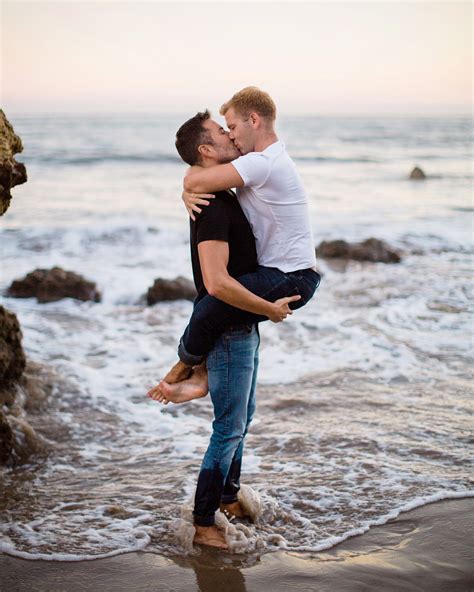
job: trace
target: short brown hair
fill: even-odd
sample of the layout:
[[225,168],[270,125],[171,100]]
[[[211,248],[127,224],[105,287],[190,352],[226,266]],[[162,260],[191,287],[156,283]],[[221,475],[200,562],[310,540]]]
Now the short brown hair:
[[222,116],[232,107],[240,116],[247,117],[251,112],[255,112],[260,116],[268,119],[275,120],[276,116],[276,106],[269,94],[254,86],[249,86],[234,94],[230,100],[223,104],[219,111]]
[[200,154],[197,148],[203,144],[212,144],[212,142],[209,131],[203,127],[203,122],[210,118],[210,113],[207,109],[203,112],[199,112],[193,117],[186,121],[179,129],[176,134],[176,138],[175,145],[178,152],[183,161],[192,166],[200,163]]

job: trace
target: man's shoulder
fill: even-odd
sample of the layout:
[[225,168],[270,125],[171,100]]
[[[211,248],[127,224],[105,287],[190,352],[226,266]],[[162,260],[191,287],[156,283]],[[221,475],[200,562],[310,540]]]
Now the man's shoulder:
[[217,191],[212,193],[216,197],[209,200],[209,205],[205,205],[201,206],[201,212],[196,214],[196,220],[193,224],[197,227],[201,227],[208,224],[220,224],[224,223],[231,218],[233,209],[232,206],[232,200],[235,200],[238,204],[236,196],[226,191]]
[[232,210],[232,206],[238,203],[236,195],[230,190],[225,190],[221,191],[217,191],[213,192],[215,198],[208,200],[210,205],[201,207],[203,213],[207,212],[208,213],[227,212]]

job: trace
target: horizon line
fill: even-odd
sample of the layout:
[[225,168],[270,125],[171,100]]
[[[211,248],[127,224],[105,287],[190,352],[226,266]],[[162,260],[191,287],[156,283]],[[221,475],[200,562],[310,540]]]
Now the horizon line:
[[[279,113],[277,119],[281,117],[332,117],[336,118],[341,117],[367,118],[376,117],[421,117],[425,118],[442,117],[467,117],[474,118],[474,114],[472,110],[465,110],[457,112],[445,112],[441,111],[432,113],[413,111],[385,112],[322,112],[285,112]],[[189,116],[190,111],[176,111],[176,112],[152,110],[136,110],[110,111],[99,110],[97,111],[86,110],[54,111],[35,111],[31,110],[13,111],[8,110],[9,114],[15,116],[100,116],[142,115],[155,115],[170,117],[176,117]],[[6,114],[6,109],[0,105],[0,109]]]

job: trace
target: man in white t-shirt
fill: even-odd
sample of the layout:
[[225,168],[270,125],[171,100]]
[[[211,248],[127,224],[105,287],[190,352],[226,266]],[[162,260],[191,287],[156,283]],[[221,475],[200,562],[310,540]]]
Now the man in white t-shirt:
[[274,103],[267,94],[254,87],[249,87],[239,92],[227,103],[222,106],[221,112],[225,117],[230,136],[237,148],[244,155],[229,163],[209,168],[193,167],[185,177],[184,184],[186,192],[201,193],[236,187],[239,202],[251,225],[256,239],[258,261],[261,266],[277,268],[286,273],[316,267],[315,251],[310,222],[307,197],[300,177],[282,142],[278,138],[274,129],[276,110]]
[[[229,136],[242,155],[231,162],[211,167],[192,166],[184,180],[184,199],[190,215],[194,220],[194,212],[201,212],[200,206],[209,204],[209,192],[237,188],[237,197],[254,233],[259,266],[256,272],[238,278],[239,282],[251,292],[268,301],[300,294],[300,300],[291,303],[291,310],[303,306],[314,294],[321,280],[316,270],[315,248],[310,223],[307,197],[300,177],[282,142],[278,138],[274,129],[276,114],[275,104],[268,94],[255,87],[247,87],[235,94],[221,109],[229,129]],[[178,352],[180,360],[160,384],[166,395],[156,397],[162,401],[182,402],[178,386],[170,388],[170,383],[177,383],[188,377],[193,367],[201,364],[213,347],[216,340],[226,327],[237,323],[260,322],[268,318],[249,312],[233,285],[219,279],[216,273],[216,280],[210,279],[209,295],[195,306],[190,322],[181,340]]]

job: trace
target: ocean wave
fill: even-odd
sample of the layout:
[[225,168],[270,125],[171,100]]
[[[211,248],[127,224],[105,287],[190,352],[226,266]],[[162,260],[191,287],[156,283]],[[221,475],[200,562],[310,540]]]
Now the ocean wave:
[[[163,153],[130,154],[110,153],[91,154],[77,155],[77,153],[73,155],[63,154],[45,154],[25,155],[23,159],[26,165],[31,164],[64,165],[81,166],[98,165],[110,163],[128,163],[132,164],[149,163],[174,163],[183,164],[178,155]],[[297,162],[319,163],[318,162],[339,164],[337,163],[380,163],[384,162],[382,159],[368,156],[352,156],[354,157],[295,154],[292,154],[292,158]]]
[[25,164],[35,164],[62,165],[83,166],[98,165],[110,163],[129,163],[133,164],[146,163],[176,163],[183,164],[180,158],[171,154],[156,153],[140,154],[128,154],[106,153],[100,154],[94,154],[79,156],[75,155],[73,156],[53,154],[49,155],[37,155],[24,158]]
[[384,162],[383,159],[373,157],[365,156],[344,157],[330,156],[321,156],[305,155],[291,154],[293,160],[301,162],[312,162],[341,163],[380,163]]

